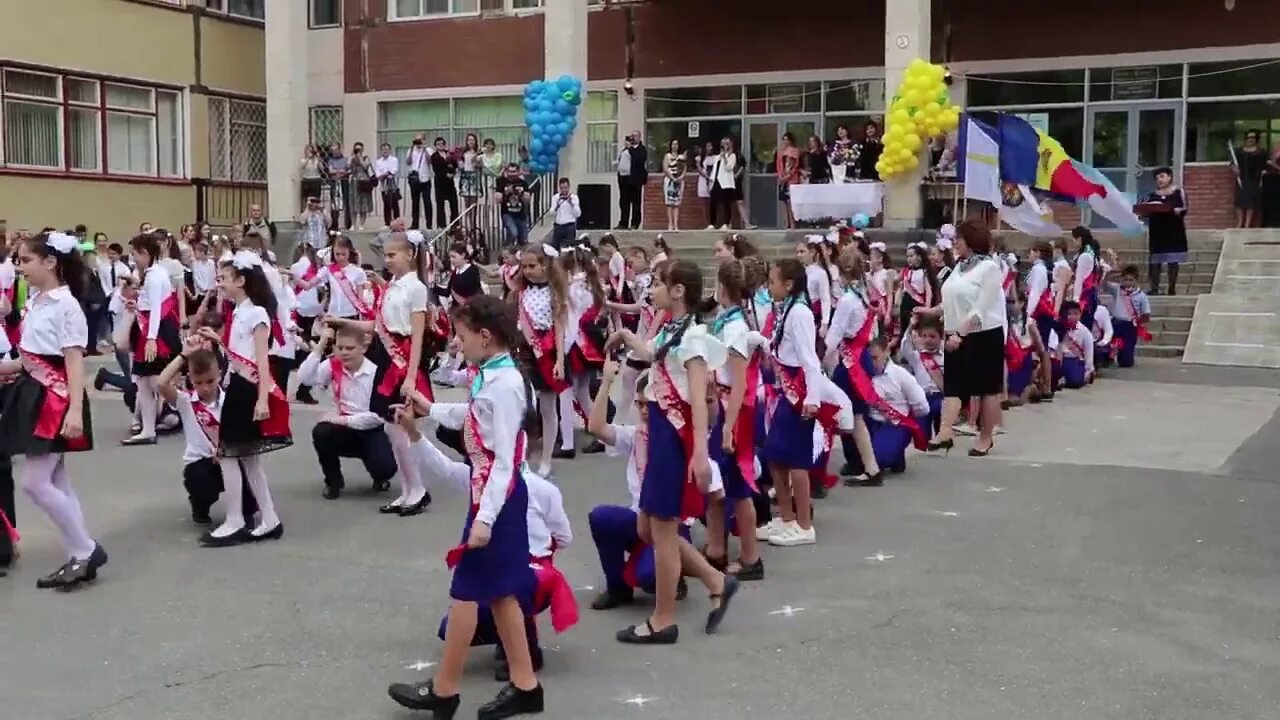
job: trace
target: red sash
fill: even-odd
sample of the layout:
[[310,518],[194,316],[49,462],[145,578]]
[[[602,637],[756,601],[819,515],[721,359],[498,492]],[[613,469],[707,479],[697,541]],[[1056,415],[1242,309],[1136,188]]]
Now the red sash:
[[1005,266],[1005,272],[1002,284],[1002,289],[1006,292],[1013,286],[1015,278],[1015,274],[1012,268]]
[[1145,323],[1141,321],[1141,317],[1137,310],[1130,293],[1126,291],[1121,291],[1120,296],[1121,300],[1125,303],[1132,321],[1137,331],[1138,339],[1144,342],[1151,342],[1153,338],[1151,334],[1146,328]]
[[[411,354],[412,337],[392,333],[385,327],[379,307],[374,323],[374,331],[391,361],[383,376],[382,381],[375,390],[384,397],[394,397],[410,372],[408,365]],[[420,367],[415,369],[415,388],[429,400],[434,400],[433,390],[429,379]]]
[[601,363],[605,360],[603,349],[594,345],[590,340],[591,334],[587,331],[596,324],[602,309],[600,305],[594,305],[585,311],[579,321],[579,332],[577,344],[582,354],[587,361],[593,363]]
[[[1083,360],[1086,358],[1082,347],[1072,337],[1075,327],[1070,328],[1064,328],[1063,336],[1060,339],[1060,343],[1072,349],[1075,354],[1074,357]],[[1063,356],[1068,357],[1064,352]]]
[[1009,372],[1013,372],[1023,367],[1027,354],[1027,350],[1022,345],[1015,330],[1011,327],[1008,331],[1005,346],[1006,367]]
[[554,565],[553,555],[541,558],[532,557],[530,565],[534,568],[537,582],[535,596],[535,606],[549,608],[552,625],[557,633],[562,633],[577,623],[579,619],[578,605],[571,587],[563,575]]
[[[899,275],[904,289],[913,300],[918,304],[922,306],[926,304],[926,298],[924,293],[916,291],[911,281],[911,274],[914,268],[904,267]],[[1006,282],[1006,289],[1008,285]]]
[[[140,341],[131,349],[134,360],[145,363],[145,345],[148,340],[147,335],[150,322],[151,311],[145,311],[138,309],[135,314],[140,333]],[[172,319],[176,324],[179,316],[178,307],[178,293],[174,292],[167,296],[160,309],[160,317]],[[158,335],[155,339],[156,345],[156,358],[170,358],[178,349],[169,347],[163,338]]]
[[296,294],[301,294],[310,288],[304,287],[302,283],[314,279],[318,272],[318,263],[309,261],[307,270],[300,278],[301,282],[295,283],[294,290]]
[[848,372],[851,383],[861,399],[871,407],[881,411],[890,422],[905,427],[911,432],[915,446],[919,449],[924,449],[927,445],[927,437],[914,418],[899,412],[884,401],[876,390],[871,378],[861,363],[862,355],[869,342],[874,325],[875,316],[869,311],[862,327],[854,337],[845,339],[840,348],[841,360]]
[[[798,413],[802,413],[807,391],[807,383],[802,369],[785,365],[775,362],[775,382],[778,387],[779,400],[785,399]],[[823,453],[830,452],[837,429],[836,418],[841,410],[839,405],[827,402],[819,402],[818,409],[815,419],[823,431],[824,439]]]
[[345,374],[344,367],[340,359],[335,355],[329,359],[331,374],[331,387],[334,398],[335,406],[340,416],[348,415],[342,407],[342,386],[345,379]]
[[344,268],[334,264],[328,267],[329,274],[338,286],[353,308],[355,308],[361,319],[366,320],[373,319],[374,309],[365,304],[363,300],[345,273]]
[[680,436],[685,456],[686,474],[681,501],[681,519],[701,517],[705,513],[706,499],[694,479],[691,463],[694,445],[692,407],[679,394],[664,360],[653,365],[659,371],[651,376],[655,395],[667,419]]
[[3,530],[8,535],[11,545],[16,545],[21,541],[21,537],[18,531],[13,525],[8,517],[3,510],[0,510],[0,530]]
[[883,400],[873,387],[872,391],[873,395],[867,399],[868,405],[880,411],[890,423],[907,429],[911,435],[915,447],[919,450],[926,450],[928,443],[928,436],[915,418],[898,410],[889,403]]
[[[495,453],[485,445],[480,433],[478,420],[472,407],[462,428],[464,446],[472,465],[470,480],[471,493],[470,498],[470,514],[473,518],[478,510],[494,464]],[[521,431],[517,436],[513,457],[513,472],[519,474],[524,463],[526,436]],[[464,537],[462,543],[449,550],[446,554],[446,564],[449,569],[455,568],[469,548]],[[516,477],[508,487],[508,498],[515,491],[515,482],[523,482],[523,478]]]
[[[58,368],[39,355],[19,350],[24,370],[46,390],[32,435],[43,440],[55,440],[61,437],[62,426],[70,407],[69,396],[68,377],[65,368]],[[83,433],[78,438],[63,438],[68,451],[85,450],[89,445],[89,438]]]
[[1055,319],[1055,311],[1054,294],[1052,289],[1046,288],[1041,295],[1036,307],[1033,309],[1033,318],[1040,318]]
[[[289,404],[282,390],[273,381],[268,396],[268,418],[259,422],[261,434],[265,437],[279,437],[289,435]],[[228,347],[226,350],[232,370],[256,385],[259,381],[259,369],[257,363],[234,352]]]
[[224,346],[228,344],[230,336],[234,310],[234,305],[229,299],[223,298],[220,304],[220,312],[222,319],[222,342]]
[[944,385],[943,380],[944,377],[943,372],[937,361],[936,352],[922,351],[917,351],[922,365],[925,369],[939,391],[942,391]]
[[556,326],[553,319],[552,326],[544,331],[536,329],[523,303],[524,290],[517,295],[517,303],[519,310],[520,327],[534,355],[535,367],[552,392],[559,393],[568,388],[570,383],[564,378],[555,380],[554,369],[556,361]]
[[193,413],[201,430],[210,442],[216,453],[220,447],[220,421],[196,395],[191,393],[191,404]]

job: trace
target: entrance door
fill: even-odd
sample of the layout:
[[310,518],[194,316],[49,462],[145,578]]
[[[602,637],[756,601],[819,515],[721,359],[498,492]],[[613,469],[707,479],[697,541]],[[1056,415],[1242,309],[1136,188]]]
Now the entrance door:
[[[1143,105],[1094,107],[1089,110],[1088,134],[1092,141],[1086,145],[1086,163],[1094,166],[1120,190],[1136,198],[1154,189],[1154,170],[1169,166],[1178,176],[1182,158],[1182,150],[1176,141],[1182,120],[1182,109],[1179,103],[1156,103]],[[1089,225],[1096,228],[1114,227],[1107,219],[1093,214]]]
[[747,176],[745,192],[751,224],[764,228],[776,228],[785,226],[785,218],[779,205],[776,166],[776,154],[785,133],[792,133],[799,148],[803,151],[809,137],[816,134],[818,122],[815,118],[799,117],[762,120],[750,120],[748,124],[746,156],[747,162]]

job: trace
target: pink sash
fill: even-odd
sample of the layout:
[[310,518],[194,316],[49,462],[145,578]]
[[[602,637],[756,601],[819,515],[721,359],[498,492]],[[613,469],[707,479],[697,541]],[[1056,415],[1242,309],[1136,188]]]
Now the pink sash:
[[344,268],[334,264],[328,267],[329,273],[351,305],[356,309],[361,319],[368,320],[373,319],[374,309],[366,305],[345,273]]
[[694,479],[691,462],[694,443],[692,409],[689,403],[680,396],[665,361],[653,363],[658,372],[652,375],[651,382],[660,407],[680,437],[685,455],[686,467],[686,474],[681,501],[681,518],[685,519],[701,517],[705,513],[706,499]]
[[[25,372],[46,389],[33,432],[33,436],[45,440],[55,440],[61,437],[62,426],[70,408],[68,378],[65,369],[56,367],[39,355],[20,350],[21,359]],[[69,451],[82,450],[89,447],[89,439],[83,432],[78,438],[63,438]]]
[[335,406],[340,416],[344,416],[347,414],[342,406],[342,386],[345,379],[345,374],[343,365],[340,359],[335,355],[329,359],[331,374],[331,387],[334,398]]
[[[289,435],[289,404],[281,388],[273,381],[268,396],[268,418],[259,422],[261,434],[265,437],[280,437]],[[259,369],[257,363],[226,348],[226,352],[230,362],[231,369],[245,379],[256,385],[259,381]]]
[[191,404],[193,413],[201,430],[214,448],[216,453],[220,446],[220,421],[213,414],[204,403],[200,401],[193,393],[191,397]]

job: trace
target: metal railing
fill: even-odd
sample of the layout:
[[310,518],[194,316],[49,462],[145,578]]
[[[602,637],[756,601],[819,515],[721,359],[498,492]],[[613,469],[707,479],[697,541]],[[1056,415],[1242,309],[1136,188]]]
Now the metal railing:
[[267,206],[267,189],[266,184],[223,181],[206,178],[192,178],[191,183],[195,191],[195,217],[197,222],[202,222],[217,227],[225,227],[241,223],[250,216],[249,210],[252,205]]

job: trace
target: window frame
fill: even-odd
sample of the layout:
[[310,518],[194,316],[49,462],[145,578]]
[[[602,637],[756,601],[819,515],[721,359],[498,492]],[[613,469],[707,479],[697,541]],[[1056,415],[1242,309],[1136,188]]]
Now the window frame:
[[[57,164],[53,166],[12,162],[7,130],[0,133],[0,173],[17,173],[85,179],[168,182],[187,182],[189,169],[186,142],[186,116],[189,111],[184,90],[178,87],[133,79],[6,62],[0,64],[0,125],[7,128],[9,103],[23,103],[57,108]],[[108,118],[110,113],[151,118],[151,167],[147,172],[110,171],[109,127]],[[74,111],[93,112],[96,124],[92,133],[97,143],[95,168],[73,168],[72,158],[71,115]],[[174,97],[178,116],[176,124],[179,135],[175,139],[177,174],[164,173],[161,164],[161,125],[157,98],[160,92]],[[13,73],[44,76],[55,79],[58,98],[50,98],[10,92],[7,77]],[[107,98],[108,85],[145,90],[150,93],[150,107],[146,110],[109,104]],[[70,85],[77,82],[91,83],[97,92],[93,102],[71,99]]]
[[229,18],[234,18],[239,20],[261,24],[265,24],[266,0],[263,0],[262,11],[262,17],[259,17],[238,12],[228,9],[232,0],[203,0],[203,7],[205,11]]
[[344,11],[343,0],[332,0],[335,4],[337,22],[321,24],[316,22],[316,3],[320,0],[308,0],[308,25],[309,29],[326,29],[339,28],[343,27],[343,19]]
[[[475,0],[476,9],[468,11],[457,11],[453,9],[460,0],[448,0],[451,10],[446,13],[427,13],[421,10],[418,14],[400,16],[397,0],[387,0],[387,21],[392,22],[415,22],[465,18],[479,18],[482,13],[482,4],[479,0]],[[426,0],[416,0],[419,8],[423,8]]]
[[[269,173],[269,164],[265,158],[266,146],[266,99],[261,97],[219,93],[209,95],[209,135],[205,140],[209,148],[209,169],[207,175],[209,179],[241,185],[266,186]],[[262,128],[264,140],[263,145],[262,176],[260,180],[237,177],[233,151],[234,145],[232,127],[236,122],[242,125]],[[214,169],[219,161],[214,159],[213,127],[214,103],[221,103],[221,109],[225,134],[216,148],[225,172],[216,174]],[[263,112],[263,122],[259,123],[242,120],[234,121],[233,103],[260,105]]]

